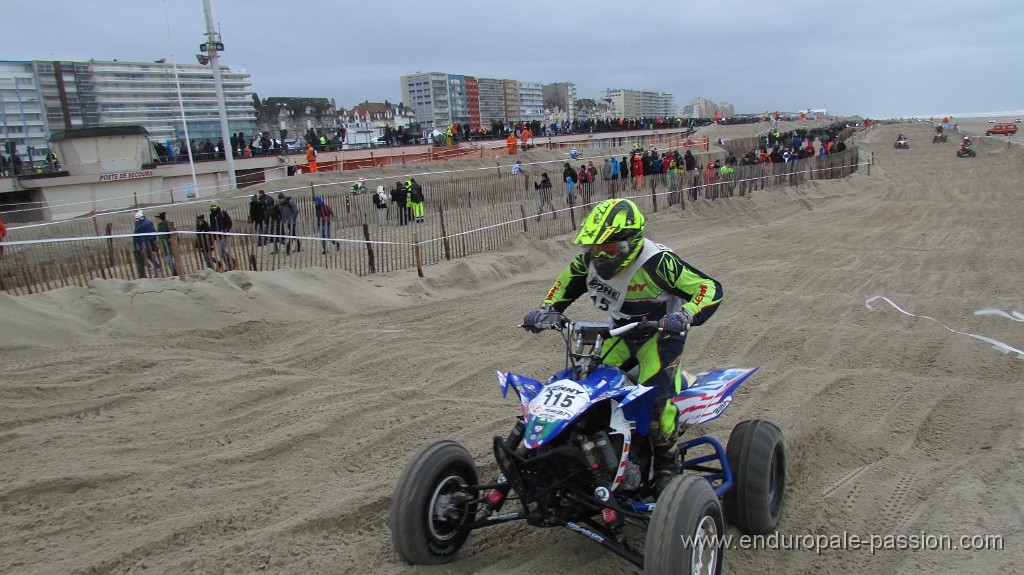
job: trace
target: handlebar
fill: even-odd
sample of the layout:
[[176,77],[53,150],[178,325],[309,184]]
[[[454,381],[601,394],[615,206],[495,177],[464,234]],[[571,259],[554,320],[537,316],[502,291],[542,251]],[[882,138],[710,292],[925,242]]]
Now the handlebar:
[[618,327],[613,327],[603,322],[573,322],[564,316],[560,316],[561,320],[558,322],[544,322],[532,325],[519,324],[517,327],[528,329],[543,330],[557,330],[569,327],[576,326],[576,329],[593,329],[598,328],[598,332],[605,337],[615,337],[627,333],[636,329],[645,329],[656,330],[660,332],[667,331],[660,327],[660,321],[650,321],[646,320],[631,322]]
[[616,328],[612,328],[608,330],[609,336],[614,337],[626,333],[635,329],[657,329],[662,332],[662,330],[659,326],[659,322],[653,321],[639,321],[635,322],[632,322]]

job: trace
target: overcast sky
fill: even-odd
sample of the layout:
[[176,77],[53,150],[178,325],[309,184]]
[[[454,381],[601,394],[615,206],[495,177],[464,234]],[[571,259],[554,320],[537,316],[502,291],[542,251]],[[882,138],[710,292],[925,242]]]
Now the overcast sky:
[[[804,1],[720,0],[699,3],[685,0],[609,1],[466,0],[273,2],[262,0],[210,0],[214,25],[220,29],[225,47],[220,62],[245,68],[251,75],[252,89],[261,97],[334,97],[337,107],[349,107],[364,100],[401,102],[400,75],[429,71],[526,81],[575,83],[579,98],[597,98],[604,88],[621,88],[671,93],[680,107],[696,96],[733,104],[738,113],[826,108],[831,114],[888,117],[996,112],[1024,109],[1024,0],[824,0]],[[71,60],[172,61],[193,64],[206,30],[203,0],[64,0],[30,3],[19,0],[0,0],[0,60]]]

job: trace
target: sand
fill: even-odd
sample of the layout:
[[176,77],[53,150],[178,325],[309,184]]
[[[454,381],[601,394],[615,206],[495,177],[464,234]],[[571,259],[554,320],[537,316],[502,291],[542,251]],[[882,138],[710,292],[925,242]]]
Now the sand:
[[[179,280],[107,281],[20,298],[0,295],[0,573],[26,575],[72,573],[486,573],[620,574],[639,571],[575,533],[508,524],[474,532],[454,564],[421,570],[402,563],[391,548],[387,519],[394,482],[410,455],[423,444],[444,438],[458,440],[475,456],[485,478],[495,474],[490,437],[508,431],[519,407],[499,394],[495,369],[544,376],[562,364],[555,334],[528,335],[515,326],[539,301],[576,250],[565,236],[544,242],[516,236],[495,252],[427,268],[424,280],[411,271],[362,278],[326,270],[211,273]],[[724,573],[1012,573],[1024,560],[1020,544],[1024,522],[1023,359],[921,317],[909,317],[870,297],[882,294],[913,314],[929,316],[951,328],[1024,348],[1024,324],[996,315],[974,315],[979,309],[1022,310],[1024,153],[998,139],[980,138],[977,159],[957,159],[953,142],[932,145],[929,125],[880,125],[857,137],[864,159],[874,152],[875,165],[841,181],[825,181],[649,214],[649,236],[675,248],[686,261],[722,282],[726,298],[716,316],[691,334],[683,360],[692,371],[727,366],[761,366],[721,418],[693,431],[725,439],[736,422],[767,417],[784,431],[791,461],[781,534],[868,535],[996,535],[1005,541],[1002,551],[728,550]],[[599,318],[584,300],[569,309],[575,318]],[[910,150],[892,149],[900,128],[908,131]]]

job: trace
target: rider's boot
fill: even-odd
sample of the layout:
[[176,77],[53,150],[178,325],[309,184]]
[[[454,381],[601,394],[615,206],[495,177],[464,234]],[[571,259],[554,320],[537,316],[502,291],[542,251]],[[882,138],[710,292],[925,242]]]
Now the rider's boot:
[[652,419],[650,425],[650,435],[653,445],[653,467],[655,479],[654,487],[655,497],[659,497],[680,472],[677,444],[679,435],[675,420],[678,411],[673,404],[666,402],[668,406],[664,404],[656,406],[652,413]]

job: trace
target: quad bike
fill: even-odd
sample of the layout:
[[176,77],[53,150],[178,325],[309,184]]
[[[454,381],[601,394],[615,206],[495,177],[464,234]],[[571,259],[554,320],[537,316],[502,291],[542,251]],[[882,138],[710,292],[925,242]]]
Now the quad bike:
[[[565,527],[595,542],[651,574],[686,573],[719,574],[722,568],[725,519],[748,535],[773,533],[781,516],[786,481],[786,452],[782,432],[765,420],[742,421],[734,427],[725,448],[713,437],[697,437],[678,444],[682,470],[654,501],[653,445],[647,433],[655,389],[636,384],[629,373],[600,361],[604,340],[636,329],[657,330],[657,322],[636,322],[615,328],[608,322],[572,322],[563,316],[557,321],[529,327],[559,331],[566,345],[566,367],[543,382],[519,374],[497,372],[503,397],[511,387],[519,397],[522,412],[508,437],[493,437],[493,452],[500,475],[490,483],[481,483],[473,457],[455,441],[441,441],[424,446],[408,462],[395,485],[389,521],[394,546],[401,559],[413,564],[439,564],[451,561],[472,530],[520,519],[535,527]],[[732,401],[736,388],[758,368],[730,368],[694,375],[673,368],[683,390],[672,399],[678,409],[680,430],[718,418]],[[503,505],[518,501],[516,508],[502,513]]]
[[957,151],[956,154],[957,157],[976,157],[976,153],[974,149],[969,145],[961,145]]
[[909,149],[909,144],[906,138],[900,138],[894,143],[894,148],[899,149]]
[[943,143],[947,142],[947,134],[943,133],[938,133],[933,136],[933,143],[938,143],[942,142]]

